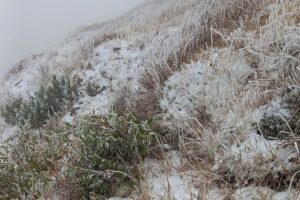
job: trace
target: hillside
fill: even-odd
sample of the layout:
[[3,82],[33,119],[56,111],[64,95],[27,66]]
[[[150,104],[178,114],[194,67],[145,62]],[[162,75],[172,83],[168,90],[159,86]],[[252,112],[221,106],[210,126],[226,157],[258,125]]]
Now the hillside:
[[61,46],[20,61],[6,76],[0,91],[1,114],[0,125],[0,140],[3,147],[0,156],[0,199],[57,199],[61,200],[76,199],[153,199],[161,200],[218,199],[222,200],[259,199],[265,200],[300,199],[300,95],[300,0],[258,0],[161,0],[148,3],[117,20],[84,28],[70,36]]

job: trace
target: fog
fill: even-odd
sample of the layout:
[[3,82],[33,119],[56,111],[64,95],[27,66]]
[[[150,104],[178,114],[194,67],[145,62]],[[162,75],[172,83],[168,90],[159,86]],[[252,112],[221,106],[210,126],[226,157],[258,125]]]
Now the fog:
[[94,24],[110,20],[128,12],[144,1],[142,0],[0,0],[0,78],[5,73],[8,68],[16,63],[21,59],[31,54],[39,53],[62,42],[67,35],[83,26]]

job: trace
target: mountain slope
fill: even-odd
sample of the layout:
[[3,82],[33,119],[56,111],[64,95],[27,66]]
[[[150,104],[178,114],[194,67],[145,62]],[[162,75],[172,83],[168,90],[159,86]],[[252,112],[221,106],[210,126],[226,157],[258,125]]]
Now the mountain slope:
[[[136,10],[127,16],[112,22],[86,28],[70,37],[60,47],[20,62],[7,76],[1,90],[1,104],[8,105],[15,100],[35,102],[31,105],[37,105],[40,100],[35,98],[42,88],[54,89],[53,76],[61,75],[67,78],[78,93],[69,107],[64,105],[60,112],[54,113],[37,129],[32,130],[33,134],[42,135],[50,130],[68,135],[68,148],[59,142],[55,149],[64,153],[54,160],[62,166],[47,169],[48,174],[55,182],[45,188],[38,198],[61,199],[67,198],[64,193],[72,191],[61,185],[68,183],[67,169],[72,169],[70,160],[78,158],[76,148],[81,149],[80,142],[100,143],[103,141],[84,140],[77,135],[91,134],[97,139],[98,130],[105,135],[107,130],[114,130],[110,134],[125,132],[119,125],[125,123],[126,133],[135,135],[133,143],[139,145],[130,154],[141,153],[139,147],[141,141],[148,153],[144,156],[137,156],[139,164],[128,158],[120,158],[127,169],[107,168],[105,172],[113,177],[120,172],[134,179],[134,189],[123,186],[116,189],[116,180],[110,182],[109,189],[99,195],[91,183],[85,183],[89,193],[84,193],[85,198],[96,199],[115,196],[139,199],[299,199],[299,119],[300,91],[299,48],[300,44],[299,31],[299,1],[295,0],[288,1],[258,0],[253,1],[239,0],[212,1],[184,0],[165,0],[152,2]],[[4,115],[2,139],[6,139],[27,128],[27,123],[10,126]],[[100,167],[89,168],[91,164],[83,169],[98,173],[103,172]],[[122,144],[126,144],[128,138],[121,134]],[[32,104],[21,104],[19,111]],[[21,113],[16,110],[10,111],[18,117]],[[68,187],[79,189],[72,182]],[[132,181],[120,179],[122,184]],[[43,100],[49,97],[46,91]],[[60,140],[54,133],[55,141]],[[151,142],[145,143],[144,137]],[[111,113],[118,118],[111,118]],[[116,157],[122,153],[118,150]],[[51,114],[51,109],[45,110]]]

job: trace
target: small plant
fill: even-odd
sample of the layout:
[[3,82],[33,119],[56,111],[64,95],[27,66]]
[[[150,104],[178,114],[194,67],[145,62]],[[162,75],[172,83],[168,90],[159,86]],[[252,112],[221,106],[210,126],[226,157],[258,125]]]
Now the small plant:
[[70,142],[68,138],[68,132],[64,129],[50,130],[46,129],[34,130],[26,126],[24,126],[13,139],[7,142],[7,146],[3,147],[0,151],[0,199],[8,200],[13,199],[38,199],[43,196],[52,182],[55,183],[55,179],[59,176],[60,166],[59,164],[67,152],[69,152],[69,146]]
[[88,96],[93,97],[101,93],[105,88],[106,87],[101,88],[98,84],[90,82],[88,82],[88,83],[85,90],[88,95]]
[[17,165],[8,162],[2,159],[0,166],[0,185],[1,189],[0,194],[0,199],[6,200],[15,199],[23,199],[27,198],[32,199],[37,199],[41,195],[41,191],[37,188],[39,184],[44,185],[46,178],[44,177],[38,172],[34,170],[29,170],[27,165]]
[[2,106],[1,110],[1,114],[4,118],[6,122],[6,123],[11,124],[16,124],[16,123],[18,120],[17,112],[19,112],[22,108],[23,101],[22,99],[18,99],[11,102],[11,103],[4,106]]
[[82,193],[85,198],[89,199],[92,194],[99,196],[104,199],[115,194],[119,187],[125,187],[131,188],[139,178],[139,172],[137,168],[137,164],[148,155],[148,148],[155,142],[155,134],[151,129],[151,120],[145,121],[140,121],[131,115],[124,117],[111,114],[108,118],[96,116],[87,117],[78,129],[76,134],[80,141],[79,159],[75,163],[73,172],[69,174],[70,180],[74,181],[80,186]]
[[76,85],[72,86],[68,78],[62,76],[59,80],[55,77],[57,76],[53,76],[50,86],[46,87],[41,86],[34,96],[30,97],[30,101],[24,101],[21,99],[14,100],[12,103],[6,105],[1,108],[1,113],[7,123],[14,125],[24,125],[28,122],[33,128],[38,128],[42,126],[46,121],[48,119],[53,116],[57,113],[63,112],[66,108],[70,108],[73,103],[78,95]]
[[45,187],[48,181],[45,175],[47,171],[47,164],[43,158],[44,157],[39,156],[35,149],[37,142],[37,137],[33,136],[28,130],[22,130],[19,134],[14,143],[12,143],[7,146],[2,148],[0,158],[0,199],[36,199],[41,196],[41,189]]
[[300,135],[300,89],[294,88],[292,89],[288,89],[284,91],[284,96],[281,103],[284,108],[288,110],[290,115],[284,120],[283,118],[278,115],[269,115],[265,114],[263,118],[261,119],[260,124],[260,128],[264,136],[268,138],[272,138],[287,139],[291,138],[291,134],[294,134],[298,136]]
[[[53,130],[48,128],[32,129],[28,126],[21,127],[21,129],[16,136],[9,141],[7,146],[0,151],[0,199],[34,199],[43,198],[47,190],[51,188],[64,199],[104,199],[113,195],[120,194],[124,189],[129,192],[141,177],[138,168],[138,163],[148,156],[150,146],[154,145],[156,140],[156,135],[151,128],[152,120],[140,121],[132,115],[120,116],[112,114],[107,117],[95,116],[88,116],[75,126],[67,126]],[[70,134],[72,134],[72,140],[70,140]],[[72,196],[68,193],[72,191]]]

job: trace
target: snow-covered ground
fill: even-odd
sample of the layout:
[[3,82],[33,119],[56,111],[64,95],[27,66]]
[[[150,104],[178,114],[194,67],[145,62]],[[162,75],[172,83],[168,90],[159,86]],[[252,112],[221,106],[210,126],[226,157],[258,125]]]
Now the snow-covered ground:
[[0,50],[0,78],[3,78],[3,76],[7,70],[9,68],[25,57],[34,54],[38,54],[61,43],[70,33],[77,29],[81,29],[81,27],[105,22],[116,18],[125,14],[133,9],[137,6],[142,4],[147,1],[141,0],[122,0],[122,3],[118,0],[91,0],[87,1],[81,0],[46,0],[42,1],[38,0],[29,0],[25,1],[21,0],[0,0],[0,41],[1,45]]
[[[154,70],[157,65],[164,66],[170,64],[175,55],[181,59],[187,53],[192,54],[176,67],[172,68],[168,78],[154,71],[157,79],[154,85],[158,91],[158,106],[161,111],[160,115],[167,127],[180,139],[179,150],[167,152],[163,160],[147,159],[140,165],[144,178],[141,182],[141,186],[150,199],[172,199],[179,200],[200,199],[269,199],[274,200],[285,199],[297,199],[298,192],[291,187],[279,192],[265,185],[259,186],[259,182],[269,175],[277,177],[277,173],[288,172],[289,181],[293,182],[298,163],[297,143],[287,144],[276,138],[270,140],[259,133],[259,122],[265,114],[282,116],[283,119],[289,117],[290,111],[281,104],[282,97],[280,92],[292,81],[296,85],[299,69],[297,65],[293,70],[293,75],[284,76],[290,72],[283,67],[296,65],[298,58],[286,54],[299,48],[299,24],[292,13],[299,11],[299,4],[280,4],[257,3],[257,12],[253,12],[254,22],[245,20],[240,22],[239,26],[230,24],[217,30],[210,27],[206,23],[224,13],[226,17],[233,5],[242,6],[239,0],[212,1],[184,0],[166,0],[152,2],[122,18],[105,24],[88,27],[72,35],[61,45],[33,58],[29,58],[21,63],[22,67],[19,71],[7,75],[0,92],[1,103],[6,103],[15,97],[26,99],[38,89],[39,85],[49,82],[52,75],[63,74],[80,81],[80,97],[73,107],[77,114],[69,112],[63,117],[63,121],[72,124],[81,116],[92,114],[104,115],[108,113],[119,91],[127,87],[135,100],[139,100],[141,92],[146,92],[139,81],[145,71]],[[85,89],[90,82],[100,87],[100,93],[94,96],[89,96]],[[2,126],[0,139],[5,140],[15,129],[1,122]],[[197,43],[205,33],[209,35],[200,47],[191,43]],[[235,179],[232,184],[225,176],[229,173]],[[258,186],[249,185],[248,180],[255,182]],[[262,22],[265,16],[269,16],[269,21]],[[215,44],[221,39],[222,45]],[[206,41],[214,37],[216,41]],[[278,41],[284,43],[282,48]]]

